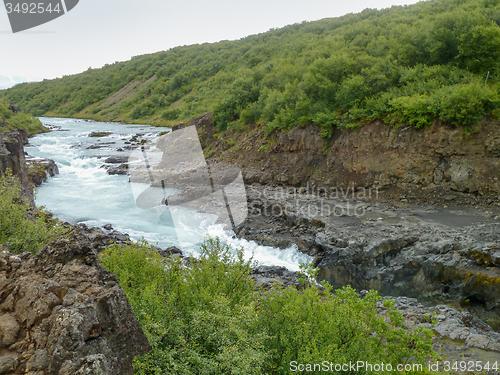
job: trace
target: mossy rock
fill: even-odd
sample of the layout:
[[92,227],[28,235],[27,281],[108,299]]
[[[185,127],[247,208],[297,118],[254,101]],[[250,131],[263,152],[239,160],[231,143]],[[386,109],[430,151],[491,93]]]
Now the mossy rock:
[[89,135],[89,137],[104,137],[108,136],[112,134],[111,132],[91,132]]

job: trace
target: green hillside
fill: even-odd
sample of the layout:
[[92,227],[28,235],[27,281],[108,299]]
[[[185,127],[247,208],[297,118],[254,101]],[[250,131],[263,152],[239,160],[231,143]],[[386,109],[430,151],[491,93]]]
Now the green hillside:
[[39,119],[34,118],[30,115],[23,113],[11,110],[8,104],[0,101],[0,132],[8,131],[16,129],[22,129],[26,130],[29,136],[39,133],[46,132],[49,130],[42,125]]
[[128,61],[107,65],[100,69],[90,69],[80,74],[36,83],[22,84],[1,92],[0,96],[36,115],[84,117],[103,120],[145,122],[162,125],[169,125],[212,111],[212,118],[221,130],[229,126],[242,126],[264,122],[268,131],[312,123],[322,127],[324,136],[328,137],[334,127],[349,128],[377,119],[396,126],[408,125],[423,127],[433,124],[436,120],[459,126],[471,127],[484,116],[498,117],[500,105],[498,86],[500,79],[500,0],[435,0],[377,11],[369,8],[357,14],[292,25],[239,40],[179,47],[149,55],[137,56]]

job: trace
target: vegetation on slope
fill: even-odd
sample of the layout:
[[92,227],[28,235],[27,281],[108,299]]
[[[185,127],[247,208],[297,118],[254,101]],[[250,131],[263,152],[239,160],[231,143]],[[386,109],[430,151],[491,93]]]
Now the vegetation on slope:
[[[247,277],[251,271],[252,261],[244,261],[242,249],[233,256],[227,245],[220,243],[218,239],[209,239],[202,246],[202,256],[187,268],[179,258],[165,259],[145,243],[121,247],[116,246],[105,251],[101,258],[103,265],[117,275],[136,315],[153,348],[150,353],[136,358],[134,363],[137,374],[287,374],[294,370],[289,363],[304,364],[328,364],[328,370],[315,368],[314,373],[352,373],[348,371],[329,370],[331,365],[360,361],[376,364],[391,364],[396,369],[397,364],[424,364],[427,359],[436,357],[431,346],[431,331],[419,329],[409,332],[402,328],[402,315],[388,306],[390,312],[385,318],[378,315],[375,305],[379,298],[374,291],[362,299],[349,287],[333,292],[327,284],[324,290],[304,279],[305,290],[300,291],[293,287],[257,291],[253,281]],[[357,374],[381,373],[360,368]],[[405,373],[427,373],[425,364],[422,369]],[[315,272],[305,272],[311,279]]]
[[51,219],[46,211],[37,211],[29,205],[28,200],[20,195],[21,185],[18,179],[11,175],[8,170],[5,175],[0,175],[0,245],[6,244],[10,252],[19,253],[26,251],[35,253],[64,232],[63,228],[57,225],[57,220]]
[[234,41],[179,47],[167,51],[141,56],[76,75],[43,82],[18,85],[0,93],[3,97],[24,107],[35,115],[51,115],[170,124],[212,111],[213,119],[221,130],[231,125],[247,125],[265,121],[268,131],[312,123],[322,127],[324,136],[329,136],[334,127],[353,127],[377,119],[397,126],[405,124],[417,127],[427,126],[436,120],[455,125],[471,127],[485,115],[499,116],[500,97],[498,92],[500,53],[500,0],[431,0],[408,6],[397,6],[379,11],[368,9],[358,14],[293,25]]
[[15,112],[10,109],[8,104],[0,102],[0,132],[13,130],[14,129],[22,129],[27,131],[28,136],[34,135],[34,134],[46,132],[48,131],[37,118],[35,118],[30,115],[23,113],[19,112]]

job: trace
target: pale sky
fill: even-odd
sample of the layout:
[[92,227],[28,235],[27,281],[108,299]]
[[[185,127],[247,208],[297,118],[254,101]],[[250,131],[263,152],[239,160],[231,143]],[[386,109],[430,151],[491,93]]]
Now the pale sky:
[[366,8],[382,9],[393,5],[414,4],[417,0],[256,0],[249,1],[219,0],[146,0],[138,1],[108,0],[81,0],[75,8],[63,16],[41,26],[17,34],[12,33],[5,8],[0,3],[0,88],[10,87],[16,83],[49,79],[82,72],[90,67],[97,68],[109,63],[128,60],[133,56],[165,50],[176,46],[236,39],[298,22],[315,20],[359,12]]

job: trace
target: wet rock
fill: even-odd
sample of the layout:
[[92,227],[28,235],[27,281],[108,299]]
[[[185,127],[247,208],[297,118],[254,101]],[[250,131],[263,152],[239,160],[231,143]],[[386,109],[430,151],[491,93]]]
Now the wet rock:
[[112,156],[105,159],[105,163],[115,164],[124,163],[128,163],[128,156]]
[[109,168],[107,169],[107,173],[110,175],[127,175],[128,173],[128,164],[121,164],[120,166],[116,167]]
[[31,182],[33,182],[35,186],[41,186],[42,182],[46,181],[48,177],[53,177],[57,174],[59,174],[59,170],[54,160],[44,158],[32,157],[28,155],[25,159],[28,167],[28,176]]
[[92,145],[88,147],[86,147],[87,150],[100,149],[109,147],[107,145],[101,144],[95,144],[97,145]]
[[104,137],[108,136],[112,134],[111,132],[91,132],[89,135],[89,137]]

